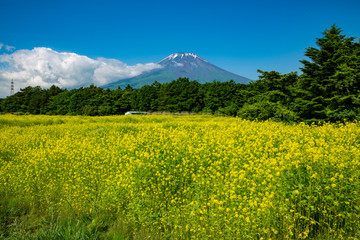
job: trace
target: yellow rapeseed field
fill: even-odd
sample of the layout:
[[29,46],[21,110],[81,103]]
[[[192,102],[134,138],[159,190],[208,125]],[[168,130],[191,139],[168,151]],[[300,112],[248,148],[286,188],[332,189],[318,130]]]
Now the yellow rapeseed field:
[[14,196],[43,211],[59,214],[71,213],[81,216],[101,213],[119,217],[140,229],[158,230],[160,236],[175,239],[209,239],[220,238],[231,239],[308,238],[320,235],[340,237],[347,234],[359,234],[360,198],[360,123],[314,125],[310,126],[304,124],[290,125],[274,122],[258,122],[226,117],[200,116],[121,116],[99,117],[63,116],[26,116],[0,115],[0,193]]

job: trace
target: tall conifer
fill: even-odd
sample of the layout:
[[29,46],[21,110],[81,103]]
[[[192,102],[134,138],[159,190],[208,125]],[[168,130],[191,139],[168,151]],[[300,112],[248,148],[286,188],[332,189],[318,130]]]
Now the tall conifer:
[[347,37],[341,34],[342,30],[334,25],[330,29],[323,32],[323,38],[318,38],[316,43],[319,48],[310,47],[306,49],[305,56],[311,59],[299,61],[305,65],[301,69],[304,73],[301,77],[299,83],[299,87],[302,91],[302,101],[298,101],[304,106],[301,118],[309,118],[312,120],[336,120],[353,119],[357,114],[359,101],[360,79],[360,44],[353,41],[357,38],[351,37]]

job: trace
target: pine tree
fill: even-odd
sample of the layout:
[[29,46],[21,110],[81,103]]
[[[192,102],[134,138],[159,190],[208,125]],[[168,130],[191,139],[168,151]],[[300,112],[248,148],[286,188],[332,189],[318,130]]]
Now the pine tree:
[[[358,114],[358,102],[360,90],[360,44],[353,41],[357,38],[341,35],[342,30],[334,25],[330,29],[323,32],[324,37],[317,39],[316,43],[319,48],[315,48],[311,47],[306,49],[305,56],[309,57],[311,61],[305,60],[300,61],[304,66],[300,69],[304,72],[298,83],[299,95],[297,100],[299,109],[302,118],[309,118],[312,120],[329,120],[331,121],[348,119],[351,120],[355,119]],[[346,101],[345,107],[341,102]],[[350,114],[349,109],[352,111]]]

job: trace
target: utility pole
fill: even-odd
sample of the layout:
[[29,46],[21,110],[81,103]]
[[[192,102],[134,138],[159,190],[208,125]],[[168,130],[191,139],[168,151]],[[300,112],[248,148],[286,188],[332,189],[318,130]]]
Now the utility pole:
[[12,78],[11,83],[11,91],[10,95],[14,95],[14,82]]

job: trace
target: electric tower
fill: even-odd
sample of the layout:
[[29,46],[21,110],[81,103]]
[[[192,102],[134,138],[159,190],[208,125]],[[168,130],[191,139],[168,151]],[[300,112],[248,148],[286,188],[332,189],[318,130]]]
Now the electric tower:
[[11,91],[10,95],[13,95],[14,93],[14,82],[12,78],[11,83]]

